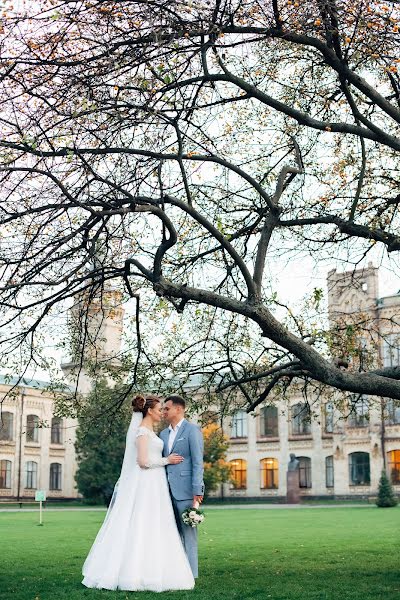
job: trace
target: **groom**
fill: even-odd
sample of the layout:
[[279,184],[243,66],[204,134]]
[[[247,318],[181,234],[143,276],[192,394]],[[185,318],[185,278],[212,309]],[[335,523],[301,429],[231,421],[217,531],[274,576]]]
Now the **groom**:
[[165,400],[163,410],[164,419],[170,426],[161,432],[160,437],[164,443],[163,456],[166,457],[173,452],[180,455],[185,459],[180,464],[166,465],[168,481],[176,520],[194,577],[198,577],[198,560],[197,529],[184,524],[181,516],[184,510],[192,506],[196,502],[201,503],[204,495],[203,468],[203,437],[199,428],[185,419],[185,400],[177,395],[170,395]]

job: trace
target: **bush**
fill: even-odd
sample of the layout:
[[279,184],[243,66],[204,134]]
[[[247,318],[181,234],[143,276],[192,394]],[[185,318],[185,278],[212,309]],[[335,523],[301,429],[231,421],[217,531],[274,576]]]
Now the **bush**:
[[231,477],[231,467],[226,461],[226,453],[229,446],[229,441],[217,424],[212,423],[203,428],[204,442],[204,479],[206,496],[211,491],[215,491],[220,483],[229,481]]

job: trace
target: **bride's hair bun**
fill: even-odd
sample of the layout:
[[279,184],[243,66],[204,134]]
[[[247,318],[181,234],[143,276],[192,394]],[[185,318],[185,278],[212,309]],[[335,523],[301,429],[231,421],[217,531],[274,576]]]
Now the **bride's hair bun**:
[[158,397],[151,395],[147,395],[145,397],[141,395],[137,395],[139,396],[134,397],[132,401],[132,407],[134,412],[141,412],[144,418],[146,416],[149,409],[153,409],[157,403],[160,403],[160,399]]
[[146,399],[142,396],[138,395],[139,396],[134,397],[132,401],[132,407],[134,412],[143,412],[144,407],[146,403]]

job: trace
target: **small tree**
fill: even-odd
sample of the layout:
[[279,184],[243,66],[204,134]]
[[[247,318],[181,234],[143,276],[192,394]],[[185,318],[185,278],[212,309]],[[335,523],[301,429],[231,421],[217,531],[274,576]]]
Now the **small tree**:
[[113,492],[114,486],[119,476],[125,449],[125,437],[129,422],[130,413],[125,407],[117,408],[114,414],[110,417],[110,408],[119,394],[117,390],[108,388],[105,382],[96,384],[86,400],[83,414],[79,418],[79,424],[75,446],[77,454],[78,468],[75,478],[79,492],[90,502],[96,503],[101,502],[109,503]]
[[392,507],[397,505],[398,501],[394,494],[393,488],[386,474],[385,470],[383,470],[381,476],[379,483],[378,497],[376,503],[378,507]]
[[231,471],[230,464],[226,462],[226,454],[229,444],[227,437],[223,433],[220,427],[216,424],[212,423],[203,428],[204,442],[204,474],[205,492],[207,496],[210,491],[215,491],[220,483],[230,481]]

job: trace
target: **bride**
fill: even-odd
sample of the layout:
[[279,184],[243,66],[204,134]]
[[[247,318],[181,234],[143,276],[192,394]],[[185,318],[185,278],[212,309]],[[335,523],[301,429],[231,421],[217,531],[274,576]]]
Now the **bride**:
[[161,404],[159,398],[136,396],[132,402],[133,416],[127,433],[125,453],[120,478],[116,485],[109,509],[83,567],[83,585],[90,588],[119,589],[129,591],[147,590],[158,592],[170,590],[185,590],[194,588],[194,579],[176,524],[165,471],[165,464],[178,464],[184,459],[176,453],[162,459],[163,443],[153,431],[154,424],[161,421]]

